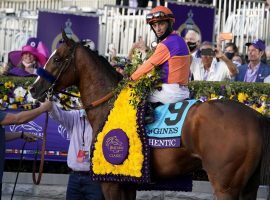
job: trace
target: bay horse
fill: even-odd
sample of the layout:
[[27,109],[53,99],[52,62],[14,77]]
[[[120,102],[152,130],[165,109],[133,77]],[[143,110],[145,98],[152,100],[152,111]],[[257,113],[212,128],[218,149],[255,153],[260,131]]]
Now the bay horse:
[[[181,142],[184,145],[180,148],[160,149],[151,149],[151,167],[153,176],[161,179],[165,179],[190,172],[201,167],[207,172],[208,178],[214,190],[215,195],[218,200],[225,200],[246,199],[255,200],[257,195],[257,191],[260,184],[269,184],[269,168],[270,164],[269,157],[269,150],[270,120],[247,106],[241,103],[230,100],[213,100],[193,105],[186,117],[183,127]],[[95,137],[108,116],[110,109],[108,101],[109,95],[116,86],[120,80],[119,75],[110,65],[107,61],[85,47],[81,44],[77,43],[70,39],[63,32],[63,37],[64,41],[55,52],[53,52],[39,76],[33,84],[31,90],[32,96],[37,99],[43,100],[48,92],[59,91],[71,85],[76,85],[80,91],[82,103],[86,109],[89,121],[93,127],[93,136]],[[116,182],[102,182],[102,188],[105,198],[109,200],[130,199],[136,199],[136,188],[132,185],[124,184]]]

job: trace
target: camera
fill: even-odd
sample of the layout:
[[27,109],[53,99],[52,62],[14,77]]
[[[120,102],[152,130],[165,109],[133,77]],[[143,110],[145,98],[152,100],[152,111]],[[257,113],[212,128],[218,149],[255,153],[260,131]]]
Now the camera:
[[215,53],[213,49],[209,48],[205,49],[201,49],[200,51],[200,55],[207,56],[213,56],[214,58],[215,54]]

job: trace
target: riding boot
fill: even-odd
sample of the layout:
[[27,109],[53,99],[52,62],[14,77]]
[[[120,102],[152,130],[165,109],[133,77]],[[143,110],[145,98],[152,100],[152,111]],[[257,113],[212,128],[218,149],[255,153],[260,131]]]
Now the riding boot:
[[148,103],[146,110],[145,117],[145,122],[146,124],[150,124],[154,122],[155,120],[154,109],[151,103]]

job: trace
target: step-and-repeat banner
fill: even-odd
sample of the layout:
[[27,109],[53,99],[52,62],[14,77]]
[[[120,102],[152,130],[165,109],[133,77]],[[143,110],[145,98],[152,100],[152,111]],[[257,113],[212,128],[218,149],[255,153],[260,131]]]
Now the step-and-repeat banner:
[[[45,160],[56,161],[66,161],[67,154],[70,138],[67,133],[66,129],[57,122],[49,117],[47,129],[46,145],[45,152]],[[23,152],[23,159],[30,160],[34,160],[36,152],[40,153],[42,144],[43,133],[46,123],[45,124],[46,118],[46,114],[42,114],[34,120],[24,124],[18,125],[13,125],[5,126],[5,132],[13,132],[22,131],[30,133],[40,137],[36,142],[31,142],[26,143]],[[6,159],[20,159],[21,154],[24,142],[24,139],[19,139],[15,140],[6,142]],[[20,111],[9,110],[6,112],[18,112]],[[38,159],[40,158],[40,154],[38,154]]]
[[213,40],[215,13],[215,7],[207,5],[197,4],[193,4],[173,3],[169,2],[168,4],[168,8],[170,8],[174,14],[176,19],[174,25],[174,29],[178,31],[183,37],[188,29],[192,29],[196,31],[201,34],[202,40],[203,41],[208,41],[212,42]]
[[86,40],[90,43],[91,47],[98,48],[99,24],[99,16],[97,15],[84,14],[84,15],[65,13],[50,12],[44,11],[39,11],[38,20],[37,37],[42,41],[43,41],[48,48],[51,54],[57,47],[62,39],[62,29],[65,30],[67,36],[74,39],[75,41]]

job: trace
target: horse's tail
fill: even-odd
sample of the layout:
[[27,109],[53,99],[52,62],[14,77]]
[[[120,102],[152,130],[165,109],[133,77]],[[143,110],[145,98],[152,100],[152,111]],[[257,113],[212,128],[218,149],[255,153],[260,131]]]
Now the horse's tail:
[[266,185],[270,185],[270,118],[264,116],[262,121],[263,133],[263,140],[262,153],[261,162],[260,179],[261,179],[260,184]]

